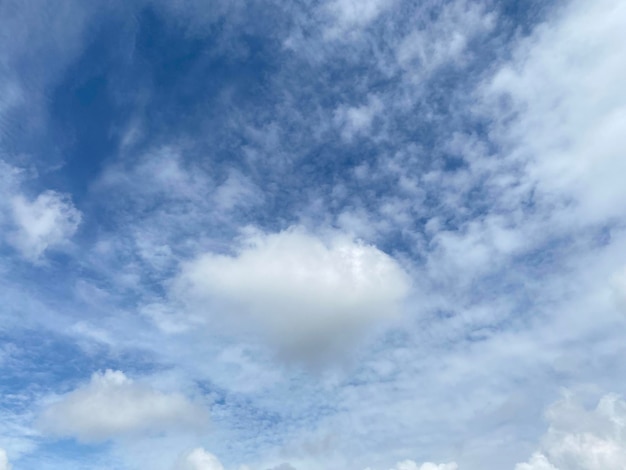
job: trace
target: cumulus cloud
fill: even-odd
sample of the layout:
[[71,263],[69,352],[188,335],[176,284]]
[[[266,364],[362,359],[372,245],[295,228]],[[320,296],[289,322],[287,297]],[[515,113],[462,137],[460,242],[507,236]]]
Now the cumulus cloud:
[[120,371],[107,370],[103,373],[94,373],[89,383],[61,397],[59,401],[53,403],[46,407],[40,417],[39,426],[46,434],[62,437],[74,437],[81,441],[96,442],[127,435],[162,432],[172,429],[202,429],[208,416],[203,408],[190,402],[182,395],[164,393],[142,384],[135,382]]
[[457,470],[458,468],[457,463],[438,464],[427,462],[420,465],[413,461],[407,460],[408,461],[399,462],[394,468],[389,470]]
[[35,261],[39,259],[47,249],[59,246],[66,242],[76,231],[81,219],[81,214],[74,206],[68,196],[52,191],[45,191],[32,201],[21,195],[14,196],[11,201],[11,209],[16,229],[9,237],[9,241],[25,258]]
[[293,353],[319,354],[321,350],[339,347],[374,321],[391,318],[410,289],[408,276],[393,258],[376,248],[345,236],[337,236],[325,241],[297,227],[275,234],[256,234],[248,237],[244,246],[233,256],[209,253],[185,264],[174,287],[179,297],[204,305],[209,302],[234,316],[237,324],[248,318],[268,333],[283,350]]
[[543,440],[542,448],[532,456],[528,462],[518,464],[514,470],[621,470],[626,468],[626,402],[614,395],[607,395],[601,399],[595,410],[586,410],[568,397],[552,406],[547,414],[550,424],[549,430]]
[[9,470],[13,469],[9,462],[8,457],[5,450],[4,449],[0,449],[0,470]]
[[179,463],[175,466],[175,470],[224,470],[224,468],[217,457],[201,448],[196,448],[184,456]]
[[[420,464],[412,460],[403,460],[405,461],[398,462],[393,468],[388,470],[458,470],[457,464],[453,462],[445,464],[436,464],[431,462],[427,462]],[[366,470],[370,470],[369,468]]]

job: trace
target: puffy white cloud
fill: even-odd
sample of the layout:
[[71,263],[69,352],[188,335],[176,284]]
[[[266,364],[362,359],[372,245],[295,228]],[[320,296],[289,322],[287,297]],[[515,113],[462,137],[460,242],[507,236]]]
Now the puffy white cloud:
[[46,406],[39,419],[39,427],[47,434],[63,437],[74,437],[81,441],[96,442],[132,434],[142,434],[167,431],[171,429],[202,429],[208,418],[207,412],[203,408],[188,401],[183,395],[163,393],[145,385],[133,381],[120,371],[107,370],[103,373],[94,373],[89,383],[65,395],[58,401]]
[[541,451],[534,454],[529,462],[518,464],[514,470],[620,470],[626,468],[626,402],[613,395],[607,395],[601,399],[597,407],[593,410],[589,411],[579,406],[569,397],[559,402],[549,409],[547,415],[550,422],[550,427],[544,439]]
[[81,220],[81,214],[74,206],[68,196],[52,191],[45,191],[32,201],[21,195],[14,196],[11,201],[11,209],[16,229],[9,237],[9,242],[27,258],[34,261],[40,258],[47,249],[56,247],[66,242],[75,232]]
[[[436,464],[431,462],[427,462],[420,464],[412,460],[403,460],[405,461],[398,462],[393,468],[388,470],[458,470],[458,466],[455,462],[444,464]],[[370,470],[369,468],[366,470]]]
[[207,253],[184,265],[174,288],[178,297],[205,307],[210,302],[213,309],[223,308],[236,324],[252,322],[266,331],[282,349],[290,353],[301,353],[315,356],[324,350],[340,347],[371,323],[392,317],[409,290],[409,278],[395,260],[375,247],[344,236],[334,236],[327,242],[296,227],[276,234],[256,234],[247,238],[246,243],[234,256]]
[[8,457],[5,450],[4,449],[0,449],[0,470],[11,470],[12,467],[9,462]]
[[196,448],[187,454],[178,464],[175,468],[175,470],[224,470],[224,468],[218,459],[218,458],[201,448]]
[[394,468],[389,470],[457,470],[458,468],[457,463],[438,464],[427,462],[419,465],[415,462],[410,460],[406,460],[398,463]]
[[559,470],[553,466],[543,454],[539,453],[535,453],[527,463],[521,463],[515,466],[515,470]]

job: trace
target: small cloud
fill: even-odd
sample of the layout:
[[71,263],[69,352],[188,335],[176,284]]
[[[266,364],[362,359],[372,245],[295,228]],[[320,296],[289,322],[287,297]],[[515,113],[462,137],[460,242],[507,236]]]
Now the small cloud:
[[375,118],[384,109],[381,100],[375,96],[370,96],[367,102],[360,106],[356,106],[352,107],[343,105],[338,107],[334,113],[334,122],[337,127],[341,129],[341,135],[343,140],[350,142],[357,136],[362,134],[366,134],[370,131]]
[[189,402],[185,397],[179,394],[168,394],[155,390],[148,386],[136,383],[120,371],[107,370],[103,373],[94,373],[89,383],[65,395],[58,401],[46,407],[39,419],[39,426],[44,433],[60,437],[72,437],[84,442],[97,442],[133,434],[146,434],[158,432],[165,432],[171,429],[199,429],[204,426],[208,418],[206,411],[202,408]]
[[427,462],[419,465],[415,462],[410,460],[405,460],[407,461],[399,462],[392,470],[458,470],[458,467],[456,463],[438,464]]
[[390,9],[393,6],[394,0],[332,0],[324,5],[326,12],[332,20],[332,24],[327,31],[327,38],[333,39],[344,34],[366,26],[375,20],[386,10]]
[[14,196],[11,202],[11,208],[16,229],[9,237],[9,242],[26,258],[32,261],[38,261],[46,250],[66,243],[69,238],[74,235],[81,220],[81,213],[74,206],[68,196],[52,191],[44,191],[33,202],[21,195]]
[[201,448],[196,448],[184,456],[175,467],[175,470],[224,470],[224,468],[217,457]]

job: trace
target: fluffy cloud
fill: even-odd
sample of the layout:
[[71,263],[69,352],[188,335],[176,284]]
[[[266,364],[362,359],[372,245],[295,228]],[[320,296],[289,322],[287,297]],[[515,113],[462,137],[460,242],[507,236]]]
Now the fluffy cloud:
[[0,449],[0,470],[11,470],[12,466],[10,464],[5,450],[4,449]]
[[221,255],[210,253],[199,257],[184,266],[175,288],[181,298],[191,299],[202,305],[210,302],[233,313],[237,324],[248,318],[263,329],[285,350],[291,353],[319,354],[320,350],[339,347],[370,323],[393,316],[409,289],[409,278],[395,260],[375,247],[340,235],[327,242],[300,229],[291,229],[275,234],[257,234],[248,238],[245,246],[234,256]]
[[551,464],[544,455],[539,453],[535,453],[527,463],[521,463],[515,466],[515,470],[559,470]]
[[40,258],[47,249],[61,245],[74,234],[81,220],[81,214],[73,205],[69,197],[53,191],[44,191],[35,200],[31,201],[21,195],[14,196],[11,202],[11,208],[16,230],[10,235],[9,240],[12,245],[21,252],[24,257],[34,261]]
[[[406,460],[397,463],[393,468],[388,470],[458,470],[458,466],[455,462],[444,464],[437,464],[429,462],[426,462],[420,465],[414,461],[410,460]],[[370,470],[369,468],[366,470]]]
[[196,448],[187,454],[179,463],[175,468],[175,470],[224,470],[224,468],[218,459],[213,455],[201,448]]
[[400,462],[396,465],[394,469],[389,470],[457,470],[458,467],[456,463],[438,464],[427,462],[420,465],[413,461],[409,460]]
[[47,434],[63,437],[74,437],[81,441],[95,442],[126,435],[167,431],[171,429],[200,429],[208,419],[205,409],[191,403],[181,394],[167,394],[135,382],[119,371],[108,370],[103,373],[94,373],[89,383],[65,395],[58,401],[49,405],[40,416],[39,426]]
[[567,398],[553,406],[547,414],[550,423],[550,427],[544,439],[542,449],[533,455],[529,462],[518,464],[514,470],[620,470],[626,468],[626,402],[613,395],[609,395],[602,398],[594,410],[588,411],[573,402],[571,398]]

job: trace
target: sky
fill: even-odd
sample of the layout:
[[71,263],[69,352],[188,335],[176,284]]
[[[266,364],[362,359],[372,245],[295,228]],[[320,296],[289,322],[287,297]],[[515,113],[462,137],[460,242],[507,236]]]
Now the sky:
[[86,1],[1,0],[0,15],[0,470],[624,470],[626,463],[626,67],[626,3],[619,0],[419,0],[136,0]]

